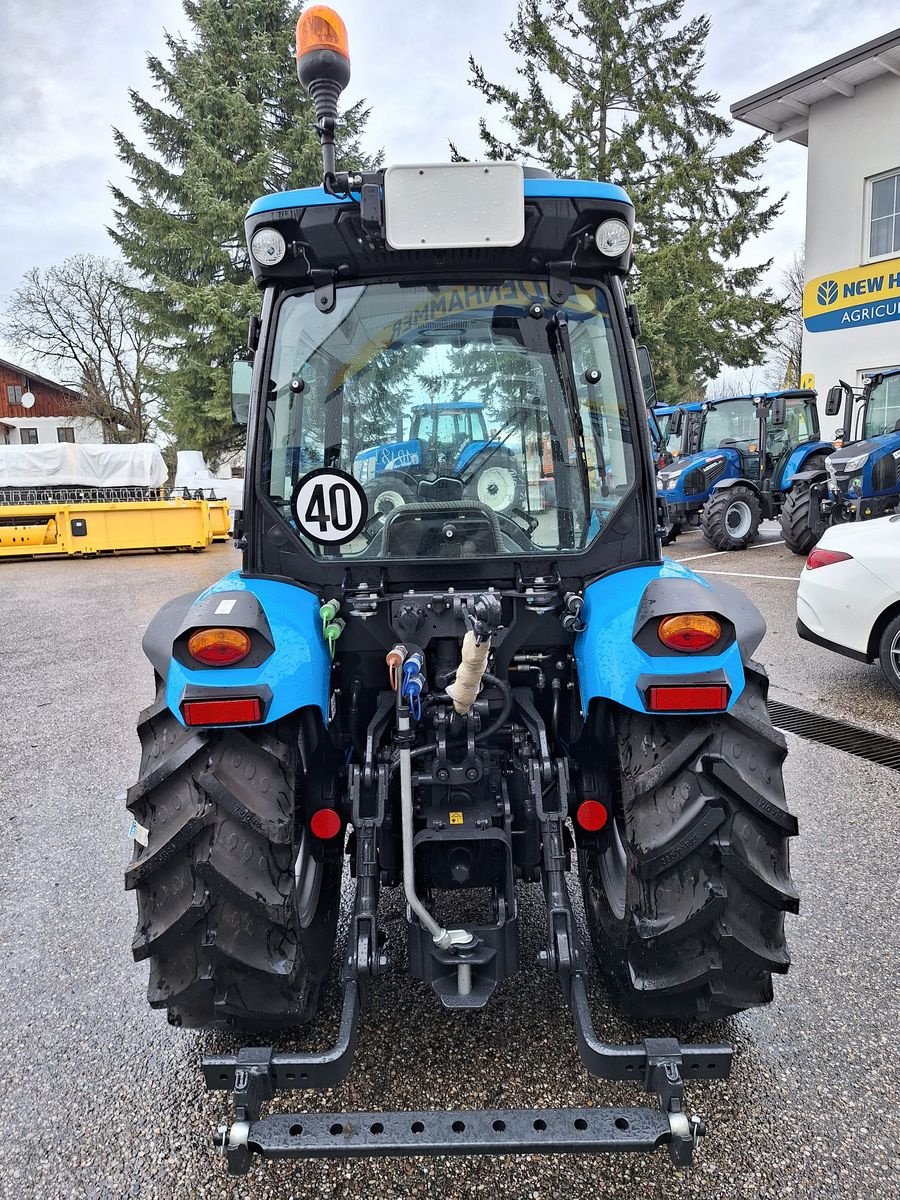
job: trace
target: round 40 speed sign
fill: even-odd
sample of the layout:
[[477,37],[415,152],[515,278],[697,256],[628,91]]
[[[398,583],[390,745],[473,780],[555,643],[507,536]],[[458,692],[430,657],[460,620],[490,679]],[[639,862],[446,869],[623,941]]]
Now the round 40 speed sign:
[[299,480],[292,493],[291,508],[297,527],[304,536],[319,544],[338,545],[351,541],[363,529],[368,513],[367,497],[361,485],[350,474],[330,468],[320,468],[309,472]]

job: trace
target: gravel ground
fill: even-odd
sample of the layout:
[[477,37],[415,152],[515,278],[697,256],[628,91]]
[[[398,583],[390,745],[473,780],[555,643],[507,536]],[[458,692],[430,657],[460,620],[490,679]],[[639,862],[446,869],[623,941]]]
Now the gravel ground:
[[[135,714],[150,698],[152,678],[138,646],[143,628],[163,600],[216,579],[237,561],[230,548],[216,547],[200,556],[138,556],[113,560],[6,563],[1,566],[7,616],[0,633],[7,718],[0,726],[0,811],[7,857],[0,889],[3,969],[0,973],[0,1039],[7,1049],[10,1095],[0,1120],[0,1197],[151,1198],[450,1197],[570,1198],[615,1196],[726,1198],[900,1197],[898,1090],[894,1063],[898,985],[897,774],[791,737],[786,784],[802,825],[793,860],[803,908],[791,924],[794,965],[770,1008],[682,1035],[733,1041],[737,1056],[731,1081],[691,1087],[688,1102],[711,1126],[691,1172],[675,1172],[666,1156],[467,1158],[257,1164],[250,1176],[231,1180],[210,1147],[212,1129],[226,1118],[226,1096],[204,1092],[199,1054],[232,1047],[228,1037],[173,1030],[145,1004],[146,966],[130,962],[134,900],[121,889],[129,849],[122,793],[136,772]],[[581,1067],[556,983],[532,964],[544,930],[540,898],[534,888],[523,892],[523,973],[503,986],[486,1011],[469,1016],[443,1013],[431,992],[403,975],[403,910],[393,895],[384,906],[389,950],[400,969],[378,981],[362,1030],[355,1071],[344,1087],[308,1098],[315,1109],[573,1105],[641,1102],[632,1089],[591,1079]],[[770,544],[744,553],[694,561],[692,567],[768,578],[732,578],[762,606],[771,627],[761,652],[781,699],[896,733],[900,705],[876,671],[798,642],[793,632],[793,585],[802,561]],[[624,1022],[609,1011],[596,980],[591,1000],[601,1036],[630,1041],[665,1030]],[[710,549],[690,534],[672,547],[672,556],[687,559]],[[303,1043],[324,1046],[335,1030],[333,1018],[310,1028]]]

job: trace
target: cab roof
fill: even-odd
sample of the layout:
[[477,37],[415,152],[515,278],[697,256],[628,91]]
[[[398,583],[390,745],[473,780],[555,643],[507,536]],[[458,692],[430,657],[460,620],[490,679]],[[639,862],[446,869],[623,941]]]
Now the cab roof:
[[[561,198],[606,200],[633,206],[628,194],[618,185],[598,181],[545,178],[524,178],[524,198]],[[312,187],[270,194],[256,199],[248,210],[247,218],[265,212],[349,203],[347,199],[333,196],[320,187]]]

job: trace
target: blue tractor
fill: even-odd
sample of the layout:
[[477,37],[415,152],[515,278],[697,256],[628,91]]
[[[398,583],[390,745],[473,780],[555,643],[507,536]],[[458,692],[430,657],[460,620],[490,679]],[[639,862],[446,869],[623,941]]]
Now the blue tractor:
[[895,511],[900,498],[900,369],[872,374],[861,390],[842,382],[829,390],[825,408],[826,416],[838,416],[843,408],[842,425],[836,435],[837,449],[831,451],[825,461],[811,470],[808,466],[795,478],[782,506],[780,521],[785,543],[795,553],[806,556],[829,525],[883,516]]
[[499,512],[509,512],[521,504],[522,494],[516,454],[506,443],[517,432],[516,421],[511,422],[493,438],[489,437],[482,403],[470,401],[442,402],[416,404],[411,410],[411,425],[407,437],[358,452],[354,459],[353,474],[364,486],[372,513],[385,514],[415,497],[420,479],[452,476],[463,483],[463,494]]
[[[247,1030],[248,1046],[206,1041],[206,1085],[234,1093],[235,1117],[217,1137],[232,1173],[247,1171],[252,1155],[291,1157],[634,1151],[666,1146],[676,1163],[688,1164],[704,1124],[685,1110],[685,1079],[721,1080],[731,1069],[728,1045],[680,1043],[669,1022],[716,1020],[772,1000],[773,977],[789,969],[784,917],[799,907],[788,864],[795,828],[781,781],[786,742],[767,720],[765,671],[753,658],[766,626],[744,594],[661,559],[653,456],[635,341],[639,319],[624,290],[632,260],[633,205],[622,188],[497,162],[398,167],[352,175],[336,169],[334,139],[338,96],[350,77],[345,29],[334,12],[314,5],[298,19],[298,73],[314,102],[324,161],[323,186],[259,197],[244,224],[263,315],[251,327],[252,364],[234,364],[234,412],[249,427],[244,507],[235,531],[243,564],[210,587],[169,601],[143,637],[156,694],[140,717],[141,768],[128,797],[134,848],[125,883],[138,900],[133,956],[149,965],[149,1002],[177,1026]],[[523,948],[538,936],[540,964],[561,983],[558,1020],[570,1022],[583,1063],[595,1075],[644,1087],[654,1105],[452,1112],[261,1113],[277,1090],[335,1087],[351,1072],[365,1004],[386,971],[404,971],[433,993],[432,1021],[506,1004],[508,1041],[527,1038],[533,1014],[504,983],[517,976]],[[444,383],[484,395],[484,407],[434,409],[460,423],[469,447],[515,419],[508,446],[532,509],[523,514],[467,491],[454,456],[409,480],[395,507],[374,511],[358,474],[360,449],[389,445],[438,371]],[[593,956],[615,1002],[666,1034],[618,1046],[598,1035],[588,1001],[588,958]],[[324,1050],[274,1048],[278,1029],[292,1031],[324,1010],[335,1014],[336,1042]],[[399,893],[386,941],[381,896]],[[573,874],[580,881],[584,917],[575,917]],[[430,1096],[417,1061],[416,1090]],[[416,414],[420,436],[431,409]]]
[[697,451],[658,472],[658,488],[666,506],[668,539],[686,525],[700,526],[708,542],[718,550],[741,550],[755,540],[761,519],[777,517],[793,480],[799,472],[821,470],[834,444],[820,441],[815,391],[790,390],[704,402],[697,437]]

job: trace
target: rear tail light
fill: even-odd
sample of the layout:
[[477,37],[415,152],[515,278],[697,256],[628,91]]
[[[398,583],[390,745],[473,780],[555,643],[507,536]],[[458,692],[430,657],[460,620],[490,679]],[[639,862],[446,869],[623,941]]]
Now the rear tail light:
[[251,639],[245,631],[226,627],[217,627],[198,631],[192,634],[187,643],[188,652],[196,660],[210,666],[226,666],[233,665],[242,660],[249,654],[251,647]]
[[342,824],[340,816],[334,809],[323,808],[314,812],[310,818],[309,825],[311,833],[319,840],[329,840],[333,838],[340,832]]
[[658,637],[666,647],[680,651],[695,652],[706,650],[719,641],[722,633],[722,627],[719,621],[710,616],[702,614],[681,614],[661,619],[658,628]]
[[598,800],[586,799],[580,803],[576,811],[576,820],[578,825],[587,832],[597,832],[604,827],[608,819],[608,811]]
[[659,712],[723,711],[727,708],[730,693],[728,686],[723,684],[707,685],[686,685],[650,686],[648,694],[648,707],[650,711]]
[[244,724],[260,721],[262,717],[262,704],[258,696],[185,701],[183,707],[184,722],[189,726],[203,726]]
[[842,561],[851,560],[853,556],[845,552],[828,550],[819,548],[815,548],[808,556],[805,566],[808,571],[814,569]]

